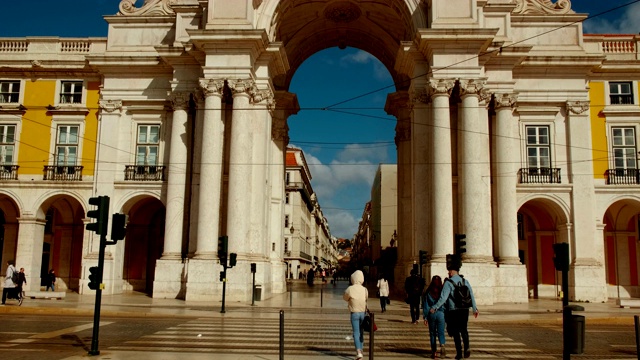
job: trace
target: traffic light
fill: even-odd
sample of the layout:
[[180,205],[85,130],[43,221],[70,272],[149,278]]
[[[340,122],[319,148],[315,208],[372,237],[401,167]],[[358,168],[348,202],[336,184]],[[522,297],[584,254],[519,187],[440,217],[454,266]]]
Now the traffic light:
[[237,254],[235,253],[230,253],[229,256],[229,267],[234,267],[236,265],[237,261]]
[[220,281],[224,281],[224,271],[221,271],[220,274],[220,278],[219,276]]
[[106,235],[107,231],[108,223],[109,201],[109,196],[100,196],[98,197],[93,197],[89,198],[89,204],[97,206],[97,209],[88,211],[86,216],[90,218],[96,219],[95,222],[86,225],[86,230],[93,231],[100,235]]
[[96,266],[89,268],[90,275],[88,276],[89,280],[88,287],[92,290],[96,290],[100,289],[101,278],[100,273],[100,268]]
[[420,250],[419,253],[419,261],[420,265],[423,265],[427,263],[427,256],[428,252],[424,250]]
[[466,235],[464,234],[455,234],[455,251],[454,253],[458,255],[463,255],[461,254],[466,253],[466,240],[465,242]]
[[256,273],[256,263],[250,263],[250,269],[251,273]]
[[218,239],[218,256],[220,260],[220,263],[226,266],[228,247],[228,236],[220,236]]
[[126,227],[127,215],[118,213],[112,214],[112,223],[110,239],[114,241],[123,240],[126,234]]
[[553,260],[555,267],[557,271],[569,271],[569,243],[557,243],[553,244],[553,248],[555,256]]

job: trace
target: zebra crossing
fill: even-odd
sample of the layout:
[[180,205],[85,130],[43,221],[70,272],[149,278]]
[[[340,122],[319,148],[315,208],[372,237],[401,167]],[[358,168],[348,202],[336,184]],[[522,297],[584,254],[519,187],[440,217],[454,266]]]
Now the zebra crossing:
[[[109,347],[110,350],[125,351],[151,351],[193,353],[216,353],[239,354],[252,354],[274,355],[280,352],[280,323],[278,319],[266,318],[198,318],[134,339]],[[319,355],[352,358],[355,352],[352,337],[351,325],[347,318],[326,317],[322,319],[306,319],[284,320],[284,355]],[[381,358],[428,358],[429,339],[427,327],[420,325],[415,325],[397,320],[375,319],[379,329],[374,334],[375,356]],[[559,357],[548,354],[485,328],[470,325],[469,330],[473,359],[556,359]],[[455,349],[451,338],[447,338],[447,352],[451,359],[455,353]],[[365,353],[368,353],[369,334],[365,334]]]

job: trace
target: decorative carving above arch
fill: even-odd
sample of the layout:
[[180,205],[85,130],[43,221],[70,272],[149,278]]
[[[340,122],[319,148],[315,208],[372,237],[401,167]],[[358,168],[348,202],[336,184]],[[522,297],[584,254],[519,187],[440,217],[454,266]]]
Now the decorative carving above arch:
[[119,7],[120,12],[116,15],[133,16],[158,16],[175,14],[172,5],[176,4],[177,0],[144,0],[144,2],[140,8],[135,7],[136,0],[121,0]]
[[576,13],[571,8],[571,0],[558,0],[554,3],[550,0],[516,0],[516,7],[513,12],[515,14],[544,15],[551,14],[565,14]]
[[356,20],[361,17],[362,11],[358,5],[350,1],[343,0],[329,3],[327,7],[324,10],[324,14],[325,18],[338,23],[348,23],[352,22]]

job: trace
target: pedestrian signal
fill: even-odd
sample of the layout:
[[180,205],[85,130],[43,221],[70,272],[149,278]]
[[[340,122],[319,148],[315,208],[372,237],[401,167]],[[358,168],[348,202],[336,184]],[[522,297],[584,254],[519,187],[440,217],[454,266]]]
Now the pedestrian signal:
[[234,267],[236,265],[237,261],[237,254],[235,253],[230,253],[229,256],[229,267]]
[[95,222],[90,223],[86,225],[86,230],[93,231],[100,235],[106,235],[107,231],[108,222],[109,200],[109,196],[100,196],[98,197],[93,197],[89,198],[89,204],[97,206],[97,209],[91,210],[87,212],[87,217],[90,218],[95,219]]
[[554,264],[557,271],[569,271],[569,243],[557,243],[553,244],[553,248],[555,256],[553,260],[554,260]]
[[90,271],[88,287],[92,290],[97,290],[101,287],[100,286],[102,280],[101,277],[100,268],[96,266],[94,267],[90,267],[89,269],[89,273]]
[[420,265],[423,265],[427,263],[427,258],[428,252],[424,250],[420,250],[419,253],[419,259]]
[[466,241],[463,239],[467,239],[465,234],[455,234],[455,254],[460,255],[467,252],[466,251]]
[[114,241],[123,240],[126,234],[126,229],[127,215],[123,214],[116,213],[112,215],[112,223],[110,239]]

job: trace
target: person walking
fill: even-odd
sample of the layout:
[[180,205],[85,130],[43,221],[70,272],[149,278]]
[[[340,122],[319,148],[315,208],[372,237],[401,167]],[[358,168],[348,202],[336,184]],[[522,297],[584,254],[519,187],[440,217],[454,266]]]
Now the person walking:
[[425,326],[428,326],[430,339],[431,353],[431,358],[435,360],[437,353],[437,339],[440,344],[440,358],[446,358],[446,353],[445,346],[446,342],[446,338],[444,333],[445,329],[445,324],[444,307],[442,307],[433,313],[430,312],[431,307],[436,304],[440,297],[443,287],[443,283],[440,276],[434,275],[423,297],[423,317]]
[[420,300],[422,293],[424,289],[425,283],[423,278],[419,276],[416,269],[412,269],[410,272],[410,276],[406,278],[405,283],[405,290],[407,294],[407,302],[410,306],[411,320],[413,324],[418,324],[420,317]]
[[48,274],[46,280],[46,290],[44,291],[48,291],[50,287],[51,289],[51,291],[54,292],[55,290],[55,286],[56,278],[55,271],[52,269],[51,269]]
[[348,302],[348,306],[350,313],[353,334],[353,338],[356,351],[356,359],[363,359],[364,332],[362,325],[367,309],[368,290],[363,286],[364,280],[364,273],[360,270],[356,270],[351,276],[351,285],[345,291],[343,295],[343,299]]
[[26,278],[26,274],[24,272],[24,268],[20,268],[20,272],[18,274],[18,282],[16,286],[17,293],[19,297],[19,305],[23,305],[22,304],[25,294],[23,290],[23,285],[27,284]]
[[386,306],[389,302],[389,286],[388,282],[385,278],[384,274],[382,273],[379,277],[377,284],[377,289],[378,287],[380,301],[381,311],[383,314],[386,310]]
[[470,283],[459,274],[460,267],[463,265],[459,255],[447,255],[447,267],[449,278],[445,280],[439,300],[431,307],[430,313],[435,314],[441,307],[445,306],[445,319],[448,334],[453,337],[456,350],[456,355],[455,359],[470,358],[470,348],[468,330],[469,307],[456,306],[456,301],[459,304],[467,299],[460,299],[460,296],[463,292],[461,287],[466,287],[475,318],[479,315],[479,313]]
[[16,271],[13,260],[9,260],[7,263],[7,267],[5,275],[4,288],[3,288],[1,305],[5,305],[7,298],[10,299],[14,298],[19,299],[15,293],[15,289],[16,285],[13,280],[13,276]]

